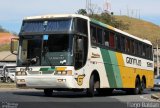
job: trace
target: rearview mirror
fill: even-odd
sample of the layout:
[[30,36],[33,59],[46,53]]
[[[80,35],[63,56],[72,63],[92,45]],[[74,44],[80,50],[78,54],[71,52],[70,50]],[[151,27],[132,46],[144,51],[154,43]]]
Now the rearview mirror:
[[10,51],[12,54],[17,55],[18,53],[17,48],[18,50],[18,45],[19,39],[17,38],[12,38],[11,40]]
[[77,39],[77,45],[78,51],[82,51],[83,49],[83,39]]

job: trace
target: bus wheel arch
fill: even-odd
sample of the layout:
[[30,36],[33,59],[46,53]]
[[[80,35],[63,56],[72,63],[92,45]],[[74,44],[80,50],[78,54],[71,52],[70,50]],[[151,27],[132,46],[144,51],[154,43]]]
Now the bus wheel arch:
[[98,88],[100,88],[100,77],[97,70],[96,70],[92,71],[92,72],[89,79],[89,88],[87,88],[87,95],[91,97],[95,96],[94,95],[94,90]]
[[100,88],[100,78],[99,74],[97,70],[94,70],[91,75],[94,75],[95,88]]
[[146,77],[144,76],[142,76],[141,85],[141,91],[139,92],[143,93],[143,92],[146,87]]
[[133,94],[137,95],[138,94],[140,93],[141,86],[141,82],[140,77],[138,74],[135,79],[135,88],[133,90]]

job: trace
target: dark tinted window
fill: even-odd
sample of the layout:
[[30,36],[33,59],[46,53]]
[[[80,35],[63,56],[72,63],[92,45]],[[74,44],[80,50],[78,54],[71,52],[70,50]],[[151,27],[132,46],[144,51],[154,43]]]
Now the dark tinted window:
[[105,30],[104,33],[104,44],[105,46],[109,46],[109,31]]
[[139,42],[135,41],[134,50],[135,48],[135,53],[134,54],[138,55],[138,43]]
[[77,21],[76,28],[77,30],[76,31],[83,34],[87,35],[88,34],[87,25],[87,20],[82,19],[78,18],[77,17]]
[[133,54],[134,54],[135,49],[134,45],[134,41],[132,40],[130,40],[130,53]]
[[127,48],[125,48],[127,53],[131,52],[130,51],[130,41],[127,37],[126,42],[126,43],[125,47]]
[[121,39],[120,35],[116,35],[116,49],[121,50]]
[[124,51],[125,51],[125,37],[123,36],[121,36],[121,50]]
[[109,41],[109,45],[111,48],[115,48],[115,40],[113,39],[115,39],[114,35],[116,35],[112,32],[110,32]]
[[91,33],[91,42],[93,43],[97,43],[96,28],[97,27],[95,27],[91,25],[90,33],[91,31],[90,35]]
[[102,29],[98,28],[97,28],[97,33],[98,43],[101,44],[102,44],[102,32],[103,34]]
[[138,55],[141,56],[142,56],[142,43],[139,43],[138,46]]

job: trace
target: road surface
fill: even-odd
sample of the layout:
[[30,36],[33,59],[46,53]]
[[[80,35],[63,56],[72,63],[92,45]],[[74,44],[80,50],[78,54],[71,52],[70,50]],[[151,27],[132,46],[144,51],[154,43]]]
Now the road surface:
[[[151,103],[155,102],[160,108],[160,101],[155,100],[151,99],[151,94],[158,92],[160,91],[152,91],[146,90],[144,94],[140,95],[128,95],[124,92],[119,90],[115,91],[114,92],[114,93],[109,96],[100,96],[96,95],[95,97],[86,97],[85,93],[79,92],[54,92],[53,96],[49,97],[44,96],[43,92],[42,90],[28,89],[0,89],[0,104],[1,102],[0,108],[10,108],[4,106],[9,106],[13,108],[29,108],[27,107],[34,108],[58,108],[58,107],[65,108],[85,108],[83,107],[90,108],[102,108],[102,107],[106,108],[106,106],[114,108],[120,108],[127,107],[125,108],[133,107],[131,108],[135,107],[132,105],[138,105],[146,102],[147,103]],[[132,104],[134,102],[137,104]]]

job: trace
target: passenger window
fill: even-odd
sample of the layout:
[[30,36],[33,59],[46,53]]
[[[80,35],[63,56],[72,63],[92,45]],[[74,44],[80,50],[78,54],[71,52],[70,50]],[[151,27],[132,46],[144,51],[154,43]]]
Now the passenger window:
[[143,44],[139,43],[138,48],[138,55],[141,56],[142,56],[142,45]]
[[129,54],[130,50],[130,40],[128,39],[126,39],[126,52],[128,52]]
[[124,51],[125,51],[125,37],[122,36],[121,39],[121,50]]
[[97,27],[91,26],[91,32],[90,30],[91,34],[90,32],[91,36],[91,42],[93,43],[97,43],[96,28]]
[[145,57],[146,57],[146,47],[144,43],[143,45],[142,56]]
[[134,47],[135,51],[134,54],[137,55],[138,55],[138,44],[139,43],[135,42]]
[[102,44],[102,29],[98,28],[97,27],[97,31],[98,43],[101,44]]
[[120,35],[116,35],[116,49],[121,50],[121,40]]
[[108,31],[104,31],[104,42],[105,46],[109,47],[109,32]]
[[115,48],[115,44],[114,35],[116,35],[112,32],[110,32],[109,41],[109,45],[111,48]]
[[134,54],[134,50],[135,52],[134,47],[134,41],[132,40],[130,40],[130,53],[133,54]]

